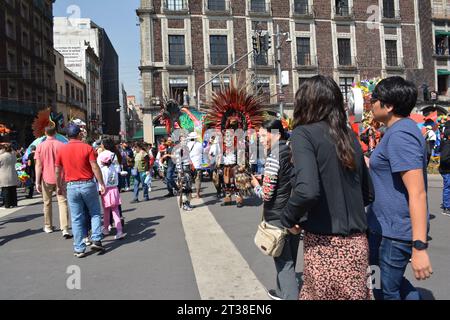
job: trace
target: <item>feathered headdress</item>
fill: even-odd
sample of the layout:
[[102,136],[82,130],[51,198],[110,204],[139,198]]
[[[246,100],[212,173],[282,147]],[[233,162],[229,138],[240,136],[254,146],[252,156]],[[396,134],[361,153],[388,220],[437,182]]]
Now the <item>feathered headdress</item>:
[[229,87],[223,88],[221,91],[213,93],[212,98],[207,110],[207,114],[205,118],[205,127],[223,130],[230,129],[241,129],[245,130],[250,129],[258,129],[265,119],[264,114],[264,110],[261,103],[264,98],[265,97],[249,94],[243,85],[239,90],[232,81]]
[[40,111],[37,116],[33,122],[32,126],[33,132],[34,137],[37,138],[42,137],[45,133],[45,128],[49,126],[57,127],[54,121],[52,120],[51,115],[51,110],[49,107],[48,109]]

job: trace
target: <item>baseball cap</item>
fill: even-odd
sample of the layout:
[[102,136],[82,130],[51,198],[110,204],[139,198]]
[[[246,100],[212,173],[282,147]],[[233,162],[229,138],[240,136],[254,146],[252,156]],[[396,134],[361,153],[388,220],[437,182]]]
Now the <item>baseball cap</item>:
[[72,123],[70,124],[69,124],[66,130],[66,132],[69,138],[72,138],[76,137],[80,134],[81,130],[81,128],[77,125]]

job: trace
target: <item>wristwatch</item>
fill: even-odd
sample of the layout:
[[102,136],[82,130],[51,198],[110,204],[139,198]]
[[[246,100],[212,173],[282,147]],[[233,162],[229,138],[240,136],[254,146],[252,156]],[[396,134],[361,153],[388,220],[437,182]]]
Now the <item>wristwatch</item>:
[[426,250],[428,247],[428,243],[425,243],[419,240],[415,240],[417,241],[413,241],[413,248],[417,250]]

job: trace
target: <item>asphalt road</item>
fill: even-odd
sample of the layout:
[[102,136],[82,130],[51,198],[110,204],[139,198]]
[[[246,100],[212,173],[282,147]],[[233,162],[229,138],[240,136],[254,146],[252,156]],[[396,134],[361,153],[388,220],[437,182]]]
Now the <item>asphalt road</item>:
[[[115,241],[111,235],[104,240],[107,250],[104,254],[90,254],[81,260],[72,256],[72,240],[63,240],[59,231],[48,235],[42,231],[43,223],[42,205],[35,200],[21,209],[5,216],[7,210],[0,210],[0,299],[166,299],[170,300],[225,299],[265,299],[264,288],[273,288],[275,284],[275,267],[272,259],[262,255],[254,245],[253,240],[257,225],[261,218],[261,202],[254,199],[247,199],[245,208],[221,207],[210,183],[204,183],[202,201],[194,200],[198,209],[188,213],[180,212],[175,198],[163,198],[166,191],[161,181],[155,181],[150,201],[131,205],[132,192],[122,193],[127,237],[121,241]],[[450,218],[440,214],[442,183],[440,177],[432,176],[429,185],[429,202],[432,215],[430,235],[432,239],[429,250],[434,270],[433,278],[422,282],[413,281],[426,299],[450,299],[450,248]],[[73,288],[73,275],[79,271],[80,289]],[[300,276],[302,269],[301,251],[297,268]],[[412,280],[412,273],[408,268],[407,277]],[[54,222],[58,227],[57,214],[54,214]],[[54,202],[54,212],[57,213],[57,206]]]

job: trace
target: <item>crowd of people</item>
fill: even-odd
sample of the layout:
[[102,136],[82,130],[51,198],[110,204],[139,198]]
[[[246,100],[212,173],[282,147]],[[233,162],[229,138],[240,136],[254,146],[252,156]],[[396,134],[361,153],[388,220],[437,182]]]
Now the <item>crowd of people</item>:
[[[296,95],[293,130],[289,134],[279,119],[267,119],[257,134],[268,154],[261,172],[257,161],[252,173],[262,172],[262,176],[251,175],[251,184],[254,194],[263,200],[263,219],[276,227],[288,230],[281,256],[274,258],[277,274],[277,288],[269,291],[270,298],[278,299],[372,299],[420,299],[419,293],[403,275],[410,262],[416,279],[425,280],[433,273],[428,253],[429,213],[427,203],[427,145],[423,135],[409,115],[416,104],[417,90],[413,84],[399,77],[386,78],[377,84],[370,101],[373,118],[385,127],[381,136],[369,130],[359,140],[349,126],[342,93],[332,77],[316,76],[302,82]],[[85,257],[87,245],[93,250],[105,250],[101,240],[115,228],[117,241],[125,237],[121,193],[133,189],[133,204],[142,201],[139,196],[142,187],[144,201],[151,201],[152,180],[161,179],[167,186],[167,198],[182,195],[182,210],[192,212],[191,197],[201,197],[202,179],[206,173],[213,179],[218,198],[226,198],[229,182],[225,173],[223,147],[214,136],[202,144],[196,132],[175,141],[171,137],[161,140],[158,145],[139,143],[133,145],[105,140],[91,146],[83,142],[83,135],[79,126],[72,124],[67,127],[68,144],[63,144],[52,137],[56,134],[54,126],[46,128],[46,141],[40,144],[28,159],[28,165],[34,169],[34,184],[44,200],[44,232],[53,232],[51,199],[54,191],[57,195],[61,230],[64,238],[70,238],[68,219],[70,211],[75,257]],[[17,205],[17,177],[13,168],[17,157],[8,145],[0,145],[0,183],[6,208]],[[450,130],[446,130],[442,146],[441,174],[444,178],[443,204],[444,214],[450,214]],[[303,234],[304,257],[303,284],[300,288],[295,269],[301,238]],[[367,285],[369,266],[379,266],[381,286],[373,289]],[[237,194],[238,207],[243,205],[243,199]],[[368,149],[363,151],[361,141],[366,141]]]

